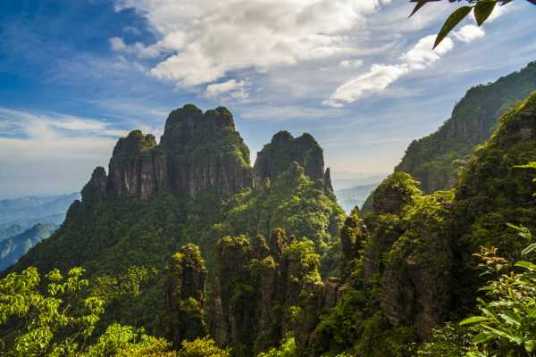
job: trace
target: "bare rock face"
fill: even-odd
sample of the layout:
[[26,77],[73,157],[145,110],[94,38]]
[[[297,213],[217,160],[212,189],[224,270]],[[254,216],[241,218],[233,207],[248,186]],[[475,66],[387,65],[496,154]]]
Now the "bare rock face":
[[134,130],[125,138],[121,138],[115,146],[112,158],[110,162],[109,169],[108,191],[110,194],[122,197],[137,197],[143,199],[147,199],[152,196],[155,192],[164,188],[166,184],[166,170],[165,162],[157,149],[156,141],[153,135],[144,135],[140,130]]
[[405,225],[404,232],[393,245],[386,256],[384,270],[381,283],[382,287],[381,302],[382,309],[391,323],[396,326],[402,324],[415,326],[417,334],[423,339],[430,337],[433,329],[437,324],[446,319],[452,293],[452,273],[453,255],[449,238],[445,233],[444,222],[453,196],[444,192],[421,198],[427,201],[426,209],[416,209]]
[[221,195],[236,193],[243,188],[252,186],[252,171],[249,161],[249,150],[236,130],[232,114],[226,109],[221,107],[204,113],[194,105],[187,105],[170,113],[167,120],[164,134],[159,145],[153,135],[144,135],[140,130],[134,130],[126,137],[119,140],[115,147],[110,163],[108,177],[102,168],[97,169],[86,188],[86,197],[103,199],[109,197],[137,198],[146,201],[159,192],[171,192],[185,196],[194,197],[201,192],[211,192]]
[[93,172],[90,181],[86,184],[82,190],[81,195],[84,202],[93,203],[98,202],[105,198],[106,194],[106,189],[108,178],[106,174],[105,169],[101,167],[97,167]]
[[193,196],[200,192],[209,190],[224,194],[234,193],[245,187],[252,186],[252,175],[249,160],[249,150],[236,130],[232,114],[225,108],[221,107],[203,113],[193,105],[187,105],[182,108],[174,111],[169,116],[161,143],[161,147],[168,157],[169,183],[171,190],[175,192],[183,192]]
[[325,170],[323,154],[323,150],[312,136],[306,133],[299,137],[295,138],[287,131],[281,131],[273,136],[271,143],[267,144],[257,155],[257,159],[254,166],[255,181],[259,183],[266,179],[272,179],[280,175],[286,171],[292,162],[296,162],[305,169],[305,174],[314,180],[319,180],[323,182],[326,189],[332,191],[331,179],[329,170]]

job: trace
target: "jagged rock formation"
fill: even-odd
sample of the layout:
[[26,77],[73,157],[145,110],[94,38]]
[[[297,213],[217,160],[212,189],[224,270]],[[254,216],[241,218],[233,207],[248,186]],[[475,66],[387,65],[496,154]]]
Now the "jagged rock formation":
[[187,244],[178,252],[169,259],[167,270],[166,287],[166,298],[167,310],[164,315],[166,320],[167,328],[166,336],[178,347],[183,340],[192,340],[198,337],[206,336],[207,330],[203,313],[204,305],[204,295],[205,283],[207,272],[199,247],[193,244]]
[[407,149],[405,155],[396,170],[408,172],[420,182],[424,193],[453,187],[456,180],[456,175],[459,166],[464,164],[466,158],[477,144],[481,144],[490,137],[497,124],[498,119],[512,104],[523,99],[536,89],[536,62],[532,62],[519,72],[513,73],[487,85],[481,85],[470,89],[454,109],[451,116],[438,131],[426,137],[412,142]]
[[356,207],[346,219],[340,233],[340,240],[343,259],[341,269],[341,278],[346,281],[350,278],[352,272],[364,246],[365,241],[367,237],[367,230],[357,208]]
[[173,111],[167,120],[164,134],[161,141],[161,147],[168,156],[169,186],[173,192],[186,192],[193,196],[201,191],[212,190],[225,194],[234,193],[245,187],[251,187],[252,175],[250,167],[249,150],[236,130],[232,114],[225,108],[221,107],[203,113],[192,105],[186,105],[181,109]]
[[271,143],[267,144],[257,155],[257,159],[254,167],[255,177],[257,182],[261,182],[266,179],[272,179],[277,177],[286,171],[292,162],[297,162],[300,166],[304,168],[306,175],[314,180],[321,180],[327,190],[333,191],[329,169],[324,168],[323,152],[322,149],[311,135],[306,133],[299,137],[295,138],[287,131],[281,131],[273,136]]
[[319,271],[320,259],[310,241],[300,241],[286,235],[285,231],[278,229],[273,232],[268,243],[263,237],[259,236],[251,242],[244,236],[222,238],[218,244],[218,285],[217,290],[221,299],[223,334],[224,342],[233,347],[235,356],[250,356],[277,344],[287,333],[294,333],[299,346],[304,347],[318,321],[318,313],[333,299],[333,285],[327,290],[320,278]]
[[249,165],[249,150],[236,130],[232,114],[226,109],[221,107],[204,113],[193,105],[187,105],[170,113],[166,123],[165,130],[159,146],[152,134],[144,135],[140,130],[134,130],[125,138],[120,139],[115,147],[109,167],[108,178],[103,168],[97,168],[83,193],[83,199],[90,201],[107,197],[127,197],[148,200],[158,193],[167,192],[193,197],[202,192],[214,192],[221,195],[230,195],[245,187],[250,187],[252,183],[252,171]]

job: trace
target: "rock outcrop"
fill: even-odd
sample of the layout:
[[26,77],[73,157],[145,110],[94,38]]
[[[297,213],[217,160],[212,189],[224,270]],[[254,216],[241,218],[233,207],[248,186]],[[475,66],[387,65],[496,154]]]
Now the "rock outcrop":
[[187,105],[182,108],[174,111],[169,116],[161,142],[161,148],[167,155],[169,186],[173,192],[185,192],[192,196],[203,191],[214,191],[221,194],[228,194],[237,192],[242,188],[252,186],[252,175],[250,167],[249,150],[236,130],[232,114],[225,108],[221,107],[203,113],[193,105]]
[[236,130],[232,114],[226,109],[221,107],[204,113],[194,105],[187,105],[171,112],[167,120],[165,130],[159,146],[153,134],[144,135],[140,130],[134,130],[126,137],[119,140],[115,147],[110,163],[108,177],[102,168],[96,169],[90,181],[86,186],[83,199],[88,201],[104,199],[106,197],[123,197],[147,200],[160,192],[170,192],[191,197],[195,197],[200,192],[212,192],[221,195],[228,195],[238,192],[241,188],[252,186],[252,172],[249,162],[249,150]]
[[205,281],[207,273],[199,248],[195,245],[191,244],[187,244],[178,252],[169,259],[167,271],[166,288],[166,296],[167,310],[165,315],[166,321],[166,334],[169,340],[173,342],[177,348],[181,342],[186,339],[191,340],[196,338],[205,336],[207,331],[203,314]]
[[330,171],[325,169],[322,149],[311,135],[306,133],[299,137],[295,138],[287,131],[281,131],[273,136],[271,143],[267,144],[257,155],[257,159],[254,167],[255,181],[260,182],[266,179],[272,179],[284,173],[289,167],[292,162],[296,162],[305,169],[305,174],[312,179],[324,182],[324,187],[328,190],[332,191],[332,187],[330,175]]
[[285,231],[278,229],[273,232],[268,242],[259,236],[251,241],[245,236],[222,238],[218,244],[218,265],[217,274],[218,286],[215,290],[220,293],[222,313],[214,316],[222,316],[225,333],[224,343],[232,347],[236,356],[249,356],[276,345],[289,333],[295,334],[297,343],[301,348],[305,346],[318,322],[319,312],[329,304],[333,306],[337,289],[333,283],[326,288],[319,275],[319,257],[310,241],[300,241],[286,235]]

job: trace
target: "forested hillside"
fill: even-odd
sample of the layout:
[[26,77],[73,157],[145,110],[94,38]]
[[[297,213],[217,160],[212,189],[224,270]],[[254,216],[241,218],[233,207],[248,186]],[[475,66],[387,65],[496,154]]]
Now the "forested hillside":
[[532,234],[536,222],[534,170],[536,159],[536,94],[532,94],[503,115],[490,139],[471,154],[453,189],[426,194],[410,174],[397,170],[376,188],[371,203],[374,211],[364,216],[355,208],[348,217],[336,203],[320,145],[308,134],[296,138],[287,132],[278,132],[257,156],[257,162],[251,167],[247,148],[234,125],[231,113],[222,107],[204,113],[190,104],[171,113],[160,145],[153,136],[134,131],[117,143],[108,170],[97,168],[82,192],[82,199],[70,207],[65,224],[53,236],[31,249],[0,282],[0,347],[8,354],[36,354],[204,356],[458,356],[462,355],[529,356],[536,346],[533,342],[535,271]]
[[466,94],[456,105],[450,118],[434,133],[421,139],[413,141],[407,149],[405,155],[396,170],[403,171],[409,173],[420,182],[423,190],[428,193],[438,190],[450,188],[454,186],[460,166],[464,165],[469,155],[477,145],[481,144],[490,137],[498,123],[498,118],[515,103],[523,99],[536,89],[536,62],[532,62],[520,71],[501,78],[492,83],[471,88]]

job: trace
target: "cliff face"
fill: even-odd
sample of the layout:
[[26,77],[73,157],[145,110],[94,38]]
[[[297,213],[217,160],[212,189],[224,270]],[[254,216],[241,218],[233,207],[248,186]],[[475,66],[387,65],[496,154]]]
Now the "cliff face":
[[300,241],[293,237],[288,237],[284,230],[278,229],[271,234],[268,243],[261,235],[250,241],[244,236],[222,238],[218,243],[217,287],[218,297],[217,301],[221,301],[220,313],[213,315],[223,321],[210,324],[223,327],[223,331],[219,332],[212,331],[213,336],[220,336],[224,339],[220,342],[232,347],[235,356],[251,356],[279,343],[283,337],[290,333],[294,334],[298,345],[303,349],[319,319],[319,311],[328,306],[329,302],[335,300],[326,298],[333,289],[327,289],[320,278],[319,269],[320,258],[311,241]]
[[227,109],[220,107],[214,110],[210,110],[203,114],[200,110],[191,105],[188,105],[171,113],[166,123],[165,131],[161,141],[162,150],[166,153],[168,158],[167,162],[169,174],[169,187],[174,192],[185,192],[193,196],[202,191],[214,191],[224,194],[229,194],[237,192],[242,188],[252,186],[252,175],[249,159],[249,150],[236,130],[232,115]]
[[186,339],[192,340],[198,337],[205,336],[207,332],[203,314],[205,281],[207,273],[199,248],[196,245],[188,244],[183,247],[169,259],[166,274],[166,311],[164,315],[166,330],[165,334],[168,339],[173,342],[176,347],[180,346],[181,342]]
[[249,150],[236,130],[231,112],[224,108],[218,108],[204,113],[193,105],[187,105],[172,112],[168,117],[160,146],[156,142],[154,135],[144,135],[140,130],[134,130],[125,138],[120,139],[116,145],[109,167],[108,178],[102,168],[97,168],[83,193],[83,199],[89,201],[103,199],[109,197],[127,197],[147,200],[160,192],[171,192],[187,196],[194,197],[201,192],[213,192],[223,195],[229,195],[252,185],[252,171],[249,165]]
[[332,187],[329,169],[325,169],[322,149],[311,135],[306,133],[299,137],[295,138],[287,131],[281,131],[273,136],[271,143],[267,144],[257,155],[257,159],[255,163],[254,170],[256,181],[261,182],[265,179],[274,179],[286,171],[292,162],[295,162],[305,169],[305,174],[314,180],[319,180],[323,182],[326,189],[332,192]]
[[455,106],[450,119],[446,121],[438,131],[426,137],[412,142],[407,149],[405,155],[396,170],[408,172],[420,182],[425,193],[453,187],[456,181],[456,171],[477,144],[481,144],[490,137],[493,130],[497,125],[498,118],[515,102],[523,99],[536,89],[536,62],[533,62],[519,72],[508,75],[490,84],[477,86],[469,90],[459,103]]

